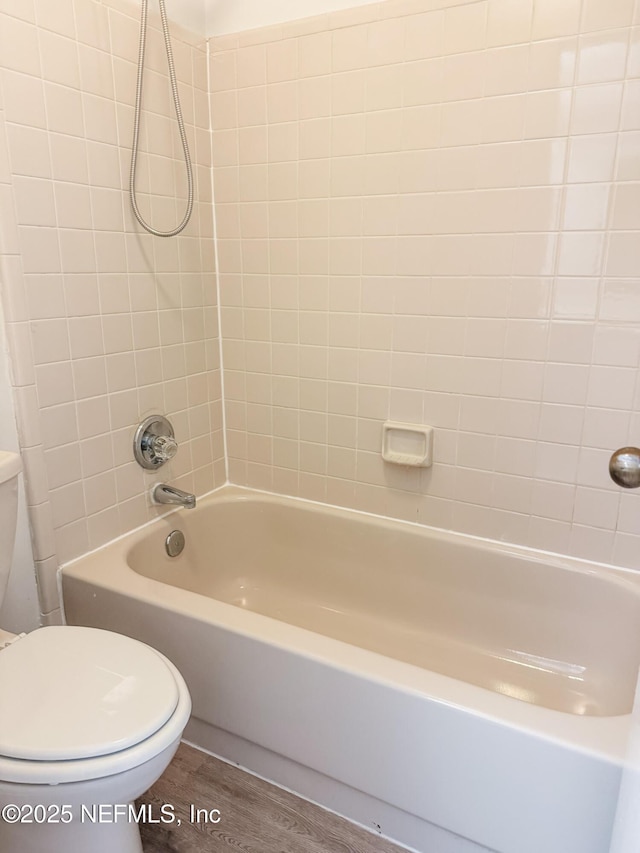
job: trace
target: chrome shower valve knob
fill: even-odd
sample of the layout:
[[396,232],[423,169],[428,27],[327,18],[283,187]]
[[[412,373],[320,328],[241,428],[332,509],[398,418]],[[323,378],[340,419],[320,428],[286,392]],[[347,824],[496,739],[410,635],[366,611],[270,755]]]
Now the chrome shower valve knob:
[[135,459],[145,469],[156,469],[174,457],[178,450],[178,445],[175,439],[173,427],[163,415],[151,415],[138,426],[134,437],[133,446]]
[[178,445],[174,437],[167,435],[159,435],[153,437],[149,443],[149,447],[157,460],[162,463],[166,462],[173,458],[177,453],[178,449]]

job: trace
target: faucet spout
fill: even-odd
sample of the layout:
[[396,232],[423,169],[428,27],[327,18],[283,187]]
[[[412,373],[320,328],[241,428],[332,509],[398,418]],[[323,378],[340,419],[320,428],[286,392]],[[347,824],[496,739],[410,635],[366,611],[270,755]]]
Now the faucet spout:
[[177,505],[182,506],[188,509],[196,508],[196,496],[183,491],[175,487],[164,484],[157,484],[152,491],[152,499],[155,504]]

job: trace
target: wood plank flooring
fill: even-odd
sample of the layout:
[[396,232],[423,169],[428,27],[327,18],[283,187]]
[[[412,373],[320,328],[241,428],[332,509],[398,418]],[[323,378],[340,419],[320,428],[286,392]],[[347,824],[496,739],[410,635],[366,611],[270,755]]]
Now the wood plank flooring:
[[[136,802],[151,806],[154,818],[159,818],[162,804],[172,804],[181,824],[141,823],[144,853],[277,853],[407,853],[403,849],[358,827],[339,817],[226,763],[186,745],[182,744],[168,769],[153,787]],[[219,809],[220,823],[190,823],[189,804],[208,810]]]

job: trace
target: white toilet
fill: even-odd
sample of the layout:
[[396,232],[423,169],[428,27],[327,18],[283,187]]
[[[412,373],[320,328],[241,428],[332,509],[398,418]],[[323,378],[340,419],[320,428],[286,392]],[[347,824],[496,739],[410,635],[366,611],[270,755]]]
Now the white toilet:
[[[160,819],[160,813],[139,812],[132,801],[150,787],[166,769],[177,748],[191,711],[190,695],[181,674],[163,655],[141,642],[107,631],[84,627],[60,626],[40,628],[0,648],[0,852],[14,853],[142,853],[138,819]],[[19,455],[0,451],[0,604],[3,598],[11,563],[17,510],[17,478],[21,467]],[[171,810],[163,813],[163,823],[171,822]],[[176,826],[181,815],[174,814]]]

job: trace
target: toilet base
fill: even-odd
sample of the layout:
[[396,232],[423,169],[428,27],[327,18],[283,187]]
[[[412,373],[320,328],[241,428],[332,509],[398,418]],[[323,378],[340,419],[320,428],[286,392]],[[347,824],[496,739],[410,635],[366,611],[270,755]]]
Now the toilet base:
[[[55,785],[37,785],[0,781],[0,810],[10,804],[15,806],[22,818],[31,817],[31,822],[10,823],[0,818],[0,852],[5,853],[143,853],[134,800],[151,787],[165,770],[178,747],[180,741],[178,737],[173,743],[147,762],[124,772],[101,778]],[[149,818],[143,811],[140,819]]]
[[103,823],[97,824],[83,823],[76,819],[67,825],[57,824],[20,824],[8,825],[4,822],[0,830],[0,850],[6,853],[73,853],[143,853],[140,831],[136,822]]

